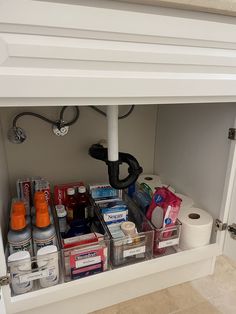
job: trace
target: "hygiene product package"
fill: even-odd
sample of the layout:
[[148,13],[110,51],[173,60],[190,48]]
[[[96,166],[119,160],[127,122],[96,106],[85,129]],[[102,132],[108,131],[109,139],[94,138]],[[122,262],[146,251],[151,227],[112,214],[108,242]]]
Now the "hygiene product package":
[[[172,192],[166,187],[157,188],[153,196],[152,201],[147,211],[146,216],[152,223],[156,229],[156,239],[162,234],[162,238],[164,237],[166,239],[171,238],[173,230],[173,228],[177,222],[178,215],[180,210],[181,199]],[[165,248],[159,248],[154,246],[154,254],[162,254],[165,252]],[[166,230],[163,234],[163,229]]]

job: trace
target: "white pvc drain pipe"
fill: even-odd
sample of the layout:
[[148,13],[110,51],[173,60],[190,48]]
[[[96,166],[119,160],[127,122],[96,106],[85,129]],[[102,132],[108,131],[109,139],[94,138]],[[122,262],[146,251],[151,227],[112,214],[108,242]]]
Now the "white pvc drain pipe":
[[107,129],[108,149],[108,160],[111,161],[118,161],[119,157],[118,140],[118,105],[111,105],[107,107]]

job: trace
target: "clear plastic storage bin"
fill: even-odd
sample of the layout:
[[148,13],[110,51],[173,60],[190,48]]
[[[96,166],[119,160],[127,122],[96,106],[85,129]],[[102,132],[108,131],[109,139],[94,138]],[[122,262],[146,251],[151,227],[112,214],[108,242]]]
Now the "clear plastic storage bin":
[[[113,267],[130,264],[150,259],[152,258],[153,243],[154,235],[154,231],[152,226],[134,202],[124,192],[123,199],[128,206],[128,221],[134,222],[138,231],[137,235],[133,236],[126,236],[114,239],[111,234],[107,226],[106,225],[107,232],[111,238],[110,246],[111,252],[110,256],[111,260],[111,263]],[[102,221],[103,219],[100,210],[99,205],[95,205],[95,210],[100,218]]]
[[178,250],[180,237],[181,227],[181,223],[178,219],[176,223],[174,226],[166,226],[165,228],[155,229],[154,241],[153,252],[154,257],[171,254],[176,252]]
[[[63,281],[61,269],[61,260],[60,251],[56,251],[58,252],[49,253],[41,256],[29,258],[25,258],[21,260],[8,262],[8,270],[10,274],[10,283],[12,294],[12,296],[22,294],[40,289],[50,287],[58,284]],[[23,251],[19,253],[27,253]]]
[[[64,280],[69,281],[93,275],[109,270],[110,267],[109,262],[109,256],[110,242],[109,235],[103,223],[100,219],[95,212],[93,216],[89,218],[89,222],[91,233],[79,236],[63,239],[59,233],[60,241],[62,258],[62,262],[64,273]],[[89,213],[92,212],[90,207]]]

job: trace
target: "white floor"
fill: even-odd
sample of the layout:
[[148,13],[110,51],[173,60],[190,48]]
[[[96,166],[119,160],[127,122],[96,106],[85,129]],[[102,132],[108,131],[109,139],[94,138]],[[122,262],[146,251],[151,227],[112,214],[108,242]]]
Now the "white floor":
[[213,314],[217,313],[230,314],[236,314],[236,264],[225,257],[222,256],[217,259],[216,268],[214,275],[203,278],[187,283],[176,286],[160,291],[119,304],[113,306],[99,311],[93,312],[93,314],[170,314]]

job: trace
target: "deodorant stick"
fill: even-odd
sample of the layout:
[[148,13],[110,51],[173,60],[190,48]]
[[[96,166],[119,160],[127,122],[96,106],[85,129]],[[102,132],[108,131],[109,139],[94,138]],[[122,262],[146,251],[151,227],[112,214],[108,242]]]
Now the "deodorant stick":
[[59,280],[59,271],[58,258],[58,254],[57,247],[54,245],[50,245],[42,248],[38,250],[37,255],[37,262],[38,266],[41,270],[42,267],[45,277],[39,279],[40,286],[43,288],[52,286],[57,284]]
[[27,273],[31,273],[31,264],[30,253],[27,251],[20,251],[10,255],[8,258],[8,265],[10,270],[11,280],[12,289],[13,291],[16,295],[25,293],[31,291],[33,287],[33,282],[28,280],[27,277]]

